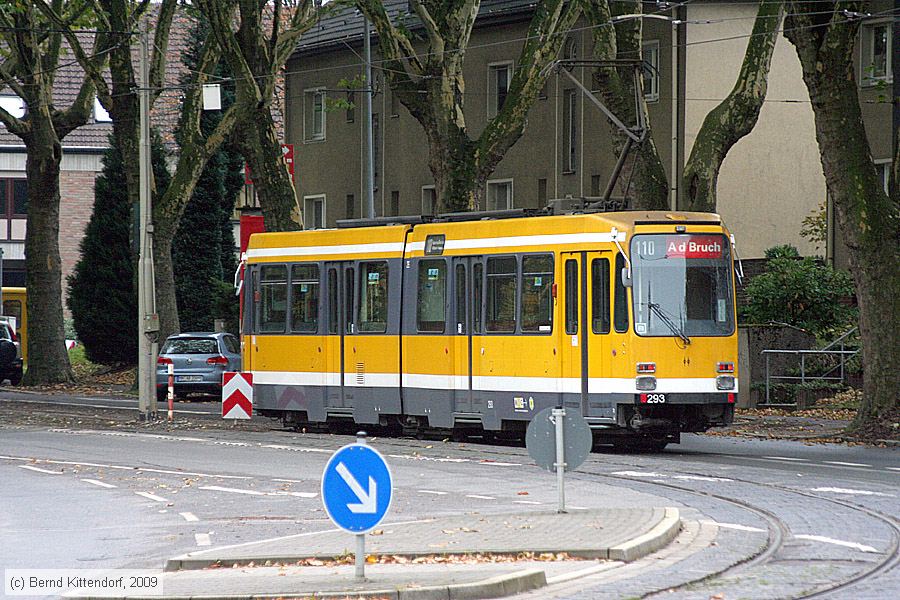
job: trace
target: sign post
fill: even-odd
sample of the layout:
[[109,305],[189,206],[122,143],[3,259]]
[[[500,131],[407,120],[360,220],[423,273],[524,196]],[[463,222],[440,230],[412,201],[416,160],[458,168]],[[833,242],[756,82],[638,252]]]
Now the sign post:
[[232,372],[224,372],[223,376],[222,399],[222,417],[228,419],[248,419],[252,418],[253,389],[252,384],[253,378],[252,373]]
[[593,439],[589,426],[577,409],[557,407],[545,409],[536,414],[528,426],[526,433],[526,446],[530,456],[534,459],[537,465],[557,475],[558,495],[558,513],[565,513],[564,472],[573,470],[582,464],[591,450]]
[[357,432],[357,442],[343,447],[336,451],[329,460],[323,473],[321,490],[324,506],[329,517],[336,526],[356,536],[355,578],[361,582],[365,577],[365,534],[380,524],[389,509],[392,498],[392,477],[386,461],[378,451],[366,444],[366,432]]

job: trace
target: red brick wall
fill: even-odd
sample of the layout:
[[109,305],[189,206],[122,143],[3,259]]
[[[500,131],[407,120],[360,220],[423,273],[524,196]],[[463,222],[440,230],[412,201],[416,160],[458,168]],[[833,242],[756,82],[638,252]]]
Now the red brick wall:
[[[63,301],[66,302],[67,277],[73,270],[76,263],[80,257],[80,250],[79,246],[92,212],[94,200],[94,185],[96,173],[92,171],[62,171],[60,177],[60,191],[61,195],[60,210],[60,231],[59,242],[62,265],[63,281]],[[67,307],[66,316],[70,316]]]

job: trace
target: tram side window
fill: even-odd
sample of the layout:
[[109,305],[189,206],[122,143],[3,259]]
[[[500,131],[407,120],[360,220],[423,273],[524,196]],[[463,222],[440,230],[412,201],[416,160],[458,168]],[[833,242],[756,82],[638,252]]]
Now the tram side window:
[[291,270],[291,289],[292,293],[291,310],[291,330],[295,332],[316,333],[318,326],[319,289],[319,265],[311,265],[292,265]]
[[566,325],[566,334],[573,335],[577,334],[578,330],[578,296],[579,292],[578,281],[578,264],[576,260],[567,260],[565,263],[565,303]]
[[[596,334],[606,334],[610,332],[610,283],[609,262],[607,258],[592,260],[592,331]],[[627,315],[625,328],[627,328]]]
[[422,332],[443,333],[445,329],[446,311],[447,266],[445,260],[420,260],[418,268],[417,319],[417,331]]
[[486,332],[514,332],[516,328],[516,299],[517,277],[517,263],[515,257],[487,258],[486,315]]
[[359,333],[383,333],[387,330],[388,306],[388,265],[386,261],[360,263],[359,267],[360,271]]
[[336,269],[328,269],[327,279],[328,325],[328,333],[332,335],[338,334],[339,330],[339,317],[338,294],[338,279]]
[[623,255],[617,253],[615,264],[615,296],[614,319],[615,330],[618,332],[624,332],[628,330],[629,322],[627,296],[627,291],[621,280],[621,270],[626,267]]
[[483,266],[481,262],[473,264],[473,277],[472,281],[473,289],[473,333],[478,334],[482,334],[482,309],[483,287]]
[[553,302],[552,291],[554,280],[553,255],[542,255],[540,256],[525,256],[522,261],[522,284],[521,288],[522,322],[522,331],[550,333],[552,329]]
[[283,333],[285,329],[287,313],[287,268],[283,265],[263,265],[261,269],[260,279],[259,312],[260,317],[258,331],[262,333]]

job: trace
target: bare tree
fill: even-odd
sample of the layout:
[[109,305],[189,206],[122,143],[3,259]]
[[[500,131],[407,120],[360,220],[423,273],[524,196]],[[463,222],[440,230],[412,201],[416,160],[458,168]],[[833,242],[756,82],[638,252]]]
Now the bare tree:
[[481,209],[487,178],[524,131],[527,115],[545,81],[547,65],[556,58],[568,32],[580,14],[580,3],[561,0],[548,0],[535,4],[534,13],[503,105],[477,138],[470,137],[465,116],[463,62],[473,26],[480,7],[480,0],[410,0],[410,5],[423,26],[425,42],[420,52],[411,33],[388,17],[382,2],[373,0],[357,0],[356,4],[373,24],[378,36],[387,80],[396,96],[423,127],[429,148],[429,166],[435,181],[438,211]]
[[870,3],[866,1],[845,2],[789,1],[784,34],[796,48],[814,112],[816,133],[827,189],[844,243],[848,248],[850,269],[855,281],[860,314],[859,321],[864,373],[864,395],[854,426],[862,427],[896,414],[900,403],[900,373],[895,366],[900,353],[900,318],[897,299],[900,295],[900,199],[896,183],[899,159],[896,149],[894,157],[895,183],[890,197],[884,191],[876,171],[862,118],[853,64],[853,54],[861,17],[865,15]]
[[[642,13],[642,0],[622,0],[611,4],[606,0],[582,0],[585,15],[592,26],[593,52],[594,58],[603,61],[642,59],[642,19],[636,16]],[[669,207],[668,196],[669,192],[666,174],[654,141],[644,94],[639,92],[640,105],[647,127],[644,139],[634,148],[635,160],[630,177],[634,190],[631,207],[635,209],[664,210]],[[625,123],[636,123],[635,86],[641,86],[641,80],[635,81],[634,69],[630,66],[599,68],[597,74],[600,94],[605,104]],[[626,146],[628,139],[622,129],[612,126],[614,151],[619,157]],[[617,22],[613,21],[617,17],[621,19]]]
[[277,79],[285,63],[295,48],[298,38],[316,23],[321,10],[313,0],[275,0],[273,4],[251,0],[198,0],[198,4],[211,26],[234,77],[235,101],[239,113],[234,140],[250,166],[267,228],[271,231],[284,231],[300,229],[300,219],[293,182],[284,160],[272,110]]
[[783,5],[782,0],[761,0],[739,74],[732,90],[724,100],[707,114],[693,144],[690,156],[685,166],[683,181],[686,203],[689,210],[708,212],[716,212],[716,191],[719,172],[730,149],[742,138],[750,133],[756,124],[766,96],[769,71],[775,45],[780,28]]
[[[19,118],[0,107],[0,122],[12,133],[22,140],[26,148],[26,175],[28,188],[27,233],[25,245],[26,264],[27,308],[29,316],[28,354],[30,361],[23,381],[28,385],[68,382],[74,379],[65,344],[62,298],[62,275],[59,242],[61,141],[74,129],[86,123],[91,114],[95,86],[89,76],[85,76],[73,104],[64,110],[55,106],[53,95],[55,78],[61,67],[59,60],[63,49],[63,38],[30,2],[17,0],[0,5],[0,89],[7,87],[23,100],[27,107],[25,115]],[[64,22],[72,24],[84,20],[83,4],[53,0],[54,7]],[[95,34],[88,60],[99,68],[107,58],[106,38]]]

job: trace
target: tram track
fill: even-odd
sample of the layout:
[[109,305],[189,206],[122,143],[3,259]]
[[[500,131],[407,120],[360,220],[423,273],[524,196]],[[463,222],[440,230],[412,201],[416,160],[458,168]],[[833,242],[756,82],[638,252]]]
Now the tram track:
[[[631,488],[635,484],[641,487],[655,487],[726,503],[756,515],[767,524],[768,534],[767,542],[759,551],[728,567],[682,583],[672,587],[649,592],[641,597],[650,598],[661,592],[685,590],[693,586],[759,568],[775,560],[783,549],[785,542],[792,538],[791,529],[787,522],[768,509],[735,497],[667,482],[644,480],[590,469],[588,465],[584,466],[569,474],[570,478],[583,480],[596,478],[628,483]],[[859,512],[887,526],[891,533],[890,545],[883,553],[883,559],[845,579],[820,586],[794,597],[797,598],[823,598],[838,592],[846,591],[889,572],[900,564],[900,520],[892,516],[859,504],[781,485],[736,477],[729,474],[730,482],[763,488],[832,504],[853,511]],[[502,447],[478,444],[476,448],[456,447],[454,451],[507,459],[523,459],[522,453],[502,451]],[[613,466],[635,468],[634,464],[623,461],[614,461]],[[414,444],[399,443],[398,446],[414,448]],[[869,565],[869,561],[860,562]],[[390,440],[395,443],[400,440]]]

